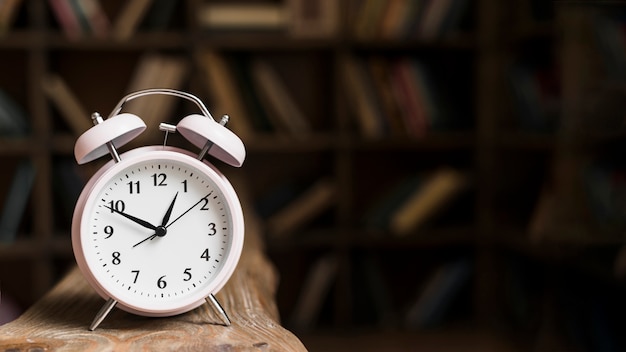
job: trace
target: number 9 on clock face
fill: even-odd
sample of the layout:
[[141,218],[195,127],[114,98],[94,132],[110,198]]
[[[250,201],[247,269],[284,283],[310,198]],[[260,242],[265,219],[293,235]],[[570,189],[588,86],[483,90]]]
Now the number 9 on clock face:
[[119,307],[132,313],[150,316],[167,316],[184,312],[201,305],[206,297],[222,288],[236,266],[243,244],[243,217],[240,204],[232,187],[221,173],[210,164],[197,160],[184,150],[168,147],[144,147],[123,154],[122,162],[106,164],[92,179],[79,198],[73,221],[73,243],[78,264],[101,296],[116,299]]

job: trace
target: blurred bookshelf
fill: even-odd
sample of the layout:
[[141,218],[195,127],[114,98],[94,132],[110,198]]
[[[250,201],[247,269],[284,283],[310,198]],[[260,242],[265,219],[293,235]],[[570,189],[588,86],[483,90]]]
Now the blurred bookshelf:
[[[333,340],[329,334],[377,331],[375,336],[414,336],[465,335],[468,331],[522,342],[538,351],[571,345],[594,350],[594,335],[572,339],[574,328],[565,322],[584,314],[600,314],[609,332],[625,305],[608,300],[602,306],[597,297],[623,294],[626,263],[623,251],[624,169],[619,156],[624,145],[623,116],[617,114],[624,105],[623,6],[617,3],[515,1],[505,4],[492,0],[405,1],[262,0],[233,2],[192,0],[54,1],[7,1],[0,4],[0,64],[6,68],[0,78],[0,157],[4,166],[0,199],[18,199],[24,207],[12,207],[11,223],[0,234],[0,280],[4,294],[12,295],[24,309],[38,299],[74,264],[70,241],[71,212],[80,187],[96,168],[73,165],[73,145],[93,110],[105,115],[128,91],[155,86],[186,90],[200,97],[214,115],[230,114],[232,128],[245,142],[249,154],[242,170],[227,170],[246,178],[253,208],[260,215],[268,253],[282,277],[276,299],[285,325],[299,334]],[[127,108],[145,119],[150,129],[133,145],[161,143],[158,122],[174,123],[194,109],[180,102],[147,100]],[[584,291],[562,304],[556,304],[578,276],[597,290]],[[32,180],[15,193],[10,185],[24,163],[31,165]],[[594,304],[576,306],[575,299],[588,299]],[[180,137],[172,136],[172,143],[186,146]],[[612,344],[624,343],[610,333]]]

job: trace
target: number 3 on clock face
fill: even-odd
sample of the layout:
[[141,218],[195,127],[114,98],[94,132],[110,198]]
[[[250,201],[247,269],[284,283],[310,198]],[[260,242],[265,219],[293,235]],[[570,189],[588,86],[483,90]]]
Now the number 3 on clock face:
[[73,236],[73,247],[80,252],[76,257],[79,266],[101,296],[116,299],[119,308],[137,314],[151,316],[167,316],[184,312],[203,304],[206,297],[220,290],[235,269],[243,244],[243,216],[238,199],[232,187],[221,173],[210,164],[197,160],[184,150],[170,147],[143,147],[125,153],[120,163],[110,162],[97,173],[85,188],[78,201],[72,226],[80,236]]

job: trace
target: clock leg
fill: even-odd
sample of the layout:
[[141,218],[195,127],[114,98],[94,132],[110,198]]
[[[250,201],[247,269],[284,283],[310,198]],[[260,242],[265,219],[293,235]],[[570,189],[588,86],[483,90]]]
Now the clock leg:
[[213,294],[210,294],[206,299],[207,303],[209,303],[209,305],[213,307],[214,311],[220,315],[224,326],[230,326],[231,322],[222,306],[220,304]]
[[92,322],[89,328],[90,331],[94,331],[106,317],[111,311],[117,303],[117,301],[111,298],[109,298],[105,304],[102,307]]

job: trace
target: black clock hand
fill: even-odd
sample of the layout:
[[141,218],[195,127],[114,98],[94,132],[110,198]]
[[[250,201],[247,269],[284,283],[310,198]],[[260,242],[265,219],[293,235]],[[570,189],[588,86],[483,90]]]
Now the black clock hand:
[[149,240],[151,240],[156,237],[157,237],[157,236],[156,232],[155,234],[151,235],[148,237],[139,242],[134,245],[133,244],[133,249],[134,248],[143,243]]
[[179,220],[179,219],[185,215],[199,204],[204,200],[208,198],[212,193],[211,191],[210,193],[203,197],[197,202],[184,212],[171,222],[165,226],[165,228],[169,228],[172,224]]
[[162,221],[161,224],[162,227],[165,227],[169,220],[178,194],[178,192],[177,192],[168,209],[166,212]]
[[152,230],[156,230],[158,228],[157,227],[144,220],[138,218],[128,214],[120,211],[112,207],[107,206],[105,205],[104,207],[127,218],[136,223],[144,227]]
[[165,226],[169,220],[170,217],[178,194],[178,191],[169,206],[162,220],[162,222],[160,226],[155,228],[155,233],[146,238],[139,242],[134,245],[133,244],[133,248],[149,240],[151,240],[158,236],[162,237],[166,235],[167,231]]

